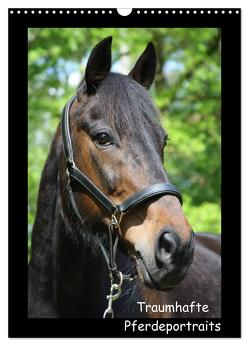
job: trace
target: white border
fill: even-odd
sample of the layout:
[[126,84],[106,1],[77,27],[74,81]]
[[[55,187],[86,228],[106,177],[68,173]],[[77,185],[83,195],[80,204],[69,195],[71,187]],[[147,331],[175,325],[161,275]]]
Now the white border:
[[[69,2],[64,0],[49,0],[37,1],[29,0],[23,1],[14,0],[10,1],[2,1],[0,5],[1,41],[1,62],[0,66],[1,70],[1,108],[0,147],[1,167],[0,171],[1,201],[0,205],[1,235],[0,262],[1,266],[0,271],[1,275],[0,294],[1,301],[0,305],[1,309],[0,329],[1,345],[9,344],[15,342],[25,345],[34,343],[34,339],[25,339],[15,340],[7,339],[7,325],[8,321],[7,302],[7,205],[8,198],[7,191],[7,144],[8,140],[7,133],[7,116],[8,112],[7,103],[8,78],[7,71],[8,62],[7,53],[8,49],[7,36],[7,7],[16,8],[18,7],[25,8],[53,8],[69,8],[101,8],[104,6],[107,8],[152,8],[166,8],[212,8],[242,8],[242,125],[242,158],[243,162],[242,167],[242,259],[243,263],[242,270],[242,339],[201,339],[157,339],[155,343],[164,344],[168,343],[176,345],[180,344],[189,345],[209,344],[209,342],[215,345],[230,344],[243,344],[248,343],[249,339],[248,315],[249,305],[248,255],[249,237],[248,201],[249,191],[249,166],[248,162],[249,150],[249,110],[248,103],[249,57],[248,46],[249,42],[248,37],[249,28],[248,7],[249,2],[240,0],[234,1],[229,0],[223,1],[212,0],[206,1],[193,0],[187,1],[169,0],[166,2],[162,0],[155,0],[146,4],[144,0],[136,0],[116,1],[110,0],[102,1],[93,0],[90,2],[85,2],[73,0]],[[134,340],[128,339],[103,339],[99,340],[89,339],[76,339],[72,340],[64,339],[35,339],[35,343],[49,345],[75,343],[82,345],[82,343],[93,344],[98,343],[111,345],[118,343],[122,345],[129,343],[148,345],[154,342],[151,338]],[[227,173],[231,178],[231,184],[235,184],[232,180],[232,172],[237,169],[233,165],[232,155],[239,155],[239,153],[232,153],[232,147],[233,135],[231,132],[231,171]],[[235,238],[237,229],[224,231],[234,232]],[[238,270],[235,268],[231,268],[231,281],[233,271]],[[231,203],[235,203],[231,192]],[[237,69],[231,62],[231,68]],[[234,121],[236,121],[236,114],[234,114]],[[230,316],[235,320],[237,316]],[[14,116],[22,116],[19,113]],[[20,202],[17,197],[17,203],[22,203]]]
[[[21,9],[13,9],[9,10],[9,13],[14,16],[15,15],[19,16],[36,15],[60,15],[64,14],[72,16],[73,15],[90,15],[93,19],[95,15],[102,15],[109,16],[116,13],[115,9],[111,9],[107,10],[103,9],[99,10],[92,10],[65,9],[67,10],[55,8],[53,9],[36,9],[32,8],[32,9],[23,8]],[[195,15],[199,14],[204,15],[204,14],[213,15],[222,15],[226,16],[235,15],[239,15],[241,11],[238,9],[229,8],[231,9],[172,9],[163,9],[158,10],[154,8],[152,9],[145,9],[133,10],[137,15],[144,14],[149,16],[153,16],[154,14],[158,14],[162,16],[172,15],[179,16],[186,14],[189,15],[193,14]],[[128,15],[125,13],[130,13],[133,11],[130,9],[118,9],[125,14],[122,15],[124,16]]]

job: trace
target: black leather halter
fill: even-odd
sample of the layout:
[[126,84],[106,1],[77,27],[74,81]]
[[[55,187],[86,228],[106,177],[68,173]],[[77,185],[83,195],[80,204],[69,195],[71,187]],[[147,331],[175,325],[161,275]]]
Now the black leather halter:
[[[82,219],[77,207],[71,185],[72,181],[76,181],[85,190],[109,212],[111,219],[109,226],[109,232],[110,246],[109,253],[101,243],[100,246],[110,271],[111,278],[118,277],[120,281],[118,285],[112,282],[110,294],[108,297],[109,302],[107,310],[105,312],[104,317],[109,313],[113,318],[113,311],[110,302],[120,296],[122,282],[124,278],[130,278],[118,271],[115,262],[115,258],[118,242],[118,232],[113,233],[115,229],[119,229],[121,220],[123,215],[136,206],[153,198],[165,195],[171,195],[177,197],[182,205],[182,196],[175,186],[169,182],[159,183],[149,186],[135,193],[124,201],[117,205],[114,203],[77,167],[74,160],[74,156],[70,130],[70,109],[77,96],[73,96],[63,110],[61,126],[62,130],[62,137],[64,154],[67,168],[68,183],[67,187],[69,194],[72,207],[78,218],[82,221]],[[113,235],[115,239],[113,242]],[[117,292],[114,294],[115,289]]]

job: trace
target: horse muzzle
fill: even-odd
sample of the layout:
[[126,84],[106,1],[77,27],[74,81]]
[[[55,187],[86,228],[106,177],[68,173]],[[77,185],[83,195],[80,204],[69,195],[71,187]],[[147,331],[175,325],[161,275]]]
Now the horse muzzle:
[[137,269],[140,278],[147,286],[161,290],[169,290],[175,287],[184,279],[193,260],[195,241],[194,233],[191,231],[190,235],[187,241],[183,242],[173,229],[169,227],[166,227],[160,230],[155,240],[154,249],[154,253],[150,255],[137,251],[136,256]]

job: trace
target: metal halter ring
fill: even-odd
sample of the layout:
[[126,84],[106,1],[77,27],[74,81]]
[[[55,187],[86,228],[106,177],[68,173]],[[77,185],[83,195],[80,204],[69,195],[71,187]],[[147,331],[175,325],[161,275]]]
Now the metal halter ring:
[[119,212],[119,211],[117,208],[113,214],[112,213],[111,220],[109,226],[110,228],[114,227],[115,228],[119,228],[120,224],[122,220],[122,218],[124,214],[123,212]]

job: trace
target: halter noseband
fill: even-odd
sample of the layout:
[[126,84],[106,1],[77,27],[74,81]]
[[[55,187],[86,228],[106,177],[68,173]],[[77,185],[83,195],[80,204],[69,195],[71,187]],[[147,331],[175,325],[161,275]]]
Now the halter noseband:
[[108,302],[108,306],[103,317],[114,317],[112,306],[112,302],[120,297],[121,291],[121,287],[124,279],[129,280],[133,280],[132,275],[125,275],[118,271],[115,260],[119,236],[120,232],[114,232],[115,229],[119,231],[122,216],[134,207],[155,197],[166,195],[176,196],[182,205],[182,197],[180,193],[174,185],[168,182],[155,184],[147,187],[135,193],[120,204],[116,205],[84,174],[80,170],[75,163],[72,143],[70,131],[70,109],[77,96],[73,96],[69,101],[63,110],[61,126],[63,147],[67,170],[68,181],[67,188],[69,194],[71,205],[78,219],[82,222],[82,218],[75,202],[73,191],[70,182],[75,181],[79,184],[96,200],[108,211],[111,216],[111,220],[108,226],[110,247],[109,248],[109,253],[102,243],[100,246],[102,252],[109,269],[111,281],[110,295],[107,296]]

